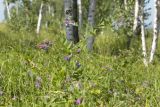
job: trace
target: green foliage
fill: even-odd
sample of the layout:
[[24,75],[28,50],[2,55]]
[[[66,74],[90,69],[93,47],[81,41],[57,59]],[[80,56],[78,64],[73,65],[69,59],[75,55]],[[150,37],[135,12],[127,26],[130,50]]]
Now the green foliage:
[[[159,99],[159,93],[160,83],[159,78],[160,74],[159,59],[160,55],[158,54],[160,50],[158,49],[156,56],[156,60],[153,65],[149,65],[149,68],[144,67],[141,54],[141,44],[140,37],[132,37],[132,41],[129,50],[127,45],[129,36],[132,36],[133,8],[134,0],[128,0],[128,10],[124,11],[123,0],[116,0],[110,1],[102,0],[97,1],[96,18],[96,24],[93,28],[89,28],[87,24],[88,4],[87,0],[83,0],[83,17],[85,25],[82,29],[81,40],[76,46],[71,43],[68,43],[65,38],[65,32],[63,29],[63,5],[61,0],[43,0],[44,4],[41,32],[38,38],[34,31],[36,27],[40,5],[40,1],[35,0],[31,3],[27,0],[21,0],[25,4],[19,6],[19,14],[16,14],[16,8],[11,9],[12,19],[6,24],[0,26],[0,79],[0,106],[27,107],[33,106],[42,107],[44,106],[49,107],[55,106],[62,107],[78,106],[91,107],[106,107],[104,106],[113,107],[147,107],[151,106],[156,107],[160,106]],[[94,47],[95,49],[93,53],[88,53],[86,46],[86,41],[83,37],[85,32],[85,35],[91,34],[96,37]],[[47,49],[39,49],[38,45],[45,41],[49,40],[53,44]],[[117,31],[113,30],[111,26],[114,21],[121,21],[124,23]],[[54,17],[48,12],[47,7],[50,3],[51,6],[56,4],[56,12]],[[149,31],[147,38],[147,50],[150,49],[151,39],[151,31]],[[46,30],[45,26],[44,26],[47,20],[50,24]]]
[[110,27],[105,27],[97,37],[95,43],[95,47],[96,49],[94,50],[99,51],[97,52],[105,55],[118,55],[121,50],[127,49],[127,41],[126,41],[127,39],[125,35],[121,35],[121,36],[113,32]]
[[[71,45],[66,42],[65,37],[64,31],[59,31],[60,26],[52,26],[52,29],[47,32],[43,30],[38,39],[33,32],[14,32],[4,25],[0,25],[0,40],[1,38],[0,46],[1,54],[0,61],[0,105],[5,106],[21,107],[26,106],[76,106],[75,102],[79,99],[81,101],[79,106],[107,106],[111,107],[116,106],[124,107],[131,106],[159,106],[159,90],[160,86],[159,77],[159,64],[151,65],[146,69],[142,63],[141,57],[139,54],[135,53],[136,49],[130,50],[124,50],[125,47],[123,38],[118,38],[123,36],[112,32],[110,28],[106,28],[101,32],[97,38],[96,42],[96,46],[98,53],[89,54],[86,50],[85,45],[85,40],[83,40],[76,46]],[[45,39],[51,40],[53,43],[52,47],[50,47],[48,51],[37,49],[36,45]],[[71,59],[69,60],[63,59],[67,57]],[[76,50],[81,49],[80,52]]]

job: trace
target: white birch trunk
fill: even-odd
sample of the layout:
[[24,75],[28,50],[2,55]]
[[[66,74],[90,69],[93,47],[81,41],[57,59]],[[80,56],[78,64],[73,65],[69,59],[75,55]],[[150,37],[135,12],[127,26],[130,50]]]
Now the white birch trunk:
[[152,63],[153,62],[153,58],[156,50],[158,38],[158,23],[157,25],[158,21],[157,13],[159,12],[157,12],[158,4],[157,6],[158,0],[154,0],[155,2],[154,10],[155,8],[154,12],[154,16],[153,29],[153,38],[151,50],[150,54],[150,58],[149,62]]
[[36,33],[39,34],[40,30],[41,22],[42,18],[42,14],[43,2],[41,2],[41,5],[39,11],[39,16],[37,24],[37,28]]
[[77,2],[78,6],[79,18],[79,29],[81,29],[82,25],[82,5],[81,0],[78,0]]
[[144,21],[143,11],[143,7],[142,6],[141,11],[142,11],[140,19],[141,21],[141,35],[142,47],[143,61],[145,66],[148,66],[147,56],[146,47],[145,34]]
[[5,3],[7,11],[8,18],[10,21],[11,17],[10,12],[8,4],[8,2],[9,1],[5,0]]
[[139,14],[138,16],[139,12],[139,0],[135,0],[135,6],[134,19],[133,32],[135,32],[138,26],[138,18]]

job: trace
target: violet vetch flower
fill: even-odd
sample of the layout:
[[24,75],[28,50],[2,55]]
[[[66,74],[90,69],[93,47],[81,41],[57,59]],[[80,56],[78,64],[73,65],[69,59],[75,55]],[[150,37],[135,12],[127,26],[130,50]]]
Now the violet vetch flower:
[[66,56],[65,55],[64,60],[69,61],[71,60],[72,54],[68,56]]
[[75,102],[76,105],[80,105],[81,103],[81,99],[77,99]]
[[47,51],[52,44],[52,42],[50,41],[45,41],[37,45],[37,48],[42,49]]
[[36,79],[35,86],[37,89],[41,88],[42,78],[38,76]]
[[76,66],[78,69],[81,65],[77,60],[76,62]]
[[48,50],[49,46],[45,44],[40,44],[42,45],[39,45],[40,50],[41,49]]
[[35,82],[35,86],[37,89],[41,88],[41,83],[37,81]]
[[81,51],[81,50],[80,47],[77,51],[78,55]]
[[66,56],[65,55],[64,60],[69,61],[70,61],[70,57]]

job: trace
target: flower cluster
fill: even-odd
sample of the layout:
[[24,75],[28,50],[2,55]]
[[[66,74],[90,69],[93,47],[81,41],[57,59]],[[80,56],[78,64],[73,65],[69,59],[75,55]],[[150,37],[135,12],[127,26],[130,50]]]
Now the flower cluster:
[[42,82],[42,78],[38,76],[36,79],[35,83],[35,87],[38,89],[42,88],[41,87]]

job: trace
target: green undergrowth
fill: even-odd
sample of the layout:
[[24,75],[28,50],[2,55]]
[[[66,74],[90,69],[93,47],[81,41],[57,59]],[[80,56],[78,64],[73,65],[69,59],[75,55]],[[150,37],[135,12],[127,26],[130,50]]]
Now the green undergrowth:
[[[134,47],[134,43],[130,50],[127,50],[125,46],[126,42],[123,35],[122,37],[115,34],[108,30],[96,37],[97,40],[95,44],[95,51],[92,53],[87,52],[85,42],[83,39],[77,45],[73,45],[66,42],[64,31],[59,30],[49,31],[42,31],[39,36],[32,32],[14,32],[8,29],[5,25],[1,25],[0,30],[0,106],[27,107],[72,107],[76,106],[85,107],[158,107],[160,106],[160,79],[159,81],[160,71],[159,61],[157,59],[155,63],[147,68],[144,67],[140,50]],[[49,40],[53,43],[49,50],[41,50],[35,46],[44,40]]]

